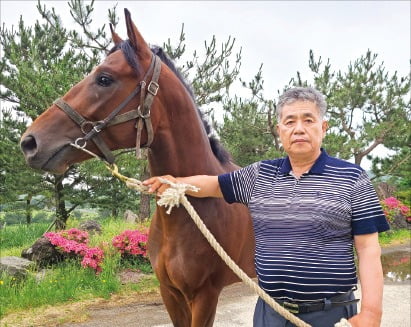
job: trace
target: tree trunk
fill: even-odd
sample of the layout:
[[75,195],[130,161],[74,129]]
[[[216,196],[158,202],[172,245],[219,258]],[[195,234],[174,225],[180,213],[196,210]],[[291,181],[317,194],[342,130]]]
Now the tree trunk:
[[[150,202],[151,196],[147,194],[141,193],[140,198],[140,206],[138,214],[138,217],[139,221],[142,221],[149,218],[150,216]],[[146,162],[142,171],[141,176],[140,175],[142,181],[150,177],[150,174],[148,168],[148,162]]]
[[31,204],[32,196],[30,193],[27,197],[26,202],[26,222],[27,224],[31,224],[32,220],[32,209]]
[[118,207],[115,206],[111,208],[111,215],[113,218],[118,217],[119,212]]
[[364,156],[360,153],[361,154],[355,154],[354,157],[355,164],[360,165],[362,160]]
[[62,181],[63,183],[64,176],[55,175],[54,178],[54,186],[55,192],[54,192],[56,212],[56,222],[55,224],[56,230],[61,230],[65,229],[69,214],[66,209],[64,195],[64,187]]

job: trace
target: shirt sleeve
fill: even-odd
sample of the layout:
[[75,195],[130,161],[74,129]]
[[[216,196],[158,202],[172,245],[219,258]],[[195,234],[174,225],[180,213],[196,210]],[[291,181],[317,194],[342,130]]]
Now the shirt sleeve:
[[356,182],[353,189],[352,196],[352,230],[354,235],[367,234],[386,231],[390,228],[381,206],[374,188],[365,171],[363,171]]
[[238,170],[218,176],[219,185],[225,200],[229,203],[242,203],[246,205],[249,203],[254,187],[258,175],[260,163],[255,163],[253,164]]

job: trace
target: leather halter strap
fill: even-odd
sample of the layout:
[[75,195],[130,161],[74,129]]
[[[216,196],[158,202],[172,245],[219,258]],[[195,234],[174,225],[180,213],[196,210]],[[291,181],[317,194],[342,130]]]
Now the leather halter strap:
[[[78,124],[84,136],[75,140],[74,144],[79,148],[84,149],[87,145],[88,140],[92,140],[101,152],[104,160],[111,164],[116,160],[110,150],[101,137],[99,133],[106,127],[123,123],[137,118],[136,129],[137,127],[136,148],[136,154],[139,159],[141,155],[140,150],[141,133],[144,124],[147,132],[147,143],[143,146],[149,147],[153,141],[154,135],[151,120],[151,108],[154,98],[158,92],[159,86],[158,82],[161,69],[161,59],[157,56],[153,54],[150,65],[143,79],[130,95],[103,120],[97,121],[89,121],[82,116],[66,102],[61,98],[54,101],[54,104],[68,115],[74,122]],[[137,109],[132,110],[122,114],[118,114],[139,92],[140,94],[140,103]],[[147,86],[146,82],[147,78],[151,74],[151,80]]]

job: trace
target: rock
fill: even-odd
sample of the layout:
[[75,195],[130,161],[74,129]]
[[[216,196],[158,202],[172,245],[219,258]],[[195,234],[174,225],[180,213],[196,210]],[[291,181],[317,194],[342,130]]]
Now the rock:
[[138,217],[137,215],[130,210],[126,210],[124,213],[124,218],[126,222],[131,223],[135,223],[137,221]]
[[98,222],[94,220],[86,220],[88,221],[81,222],[78,228],[81,230],[89,232],[91,234],[95,233],[100,234],[101,234],[102,230],[101,224]]
[[60,253],[50,242],[47,238],[41,237],[29,248],[22,251],[22,257],[35,262],[41,267],[46,267],[53,264],[57,263],[61,261],[65,258],[64,254]]
[[28,268],[29,269],[35,266],[34,262],[26,259],[14,256],[6,256],[8,257],[4,257],[0,258],[0,272],[5,272],[11,276],[16,278],[17,279],[23,279],[27,276],[28,272]]
[[411,229],[411,224],[408,222],[406,217],[400,213],[399,213],[395,215],[394,215],[393,219],[390,223],[391,228],[394,229]]

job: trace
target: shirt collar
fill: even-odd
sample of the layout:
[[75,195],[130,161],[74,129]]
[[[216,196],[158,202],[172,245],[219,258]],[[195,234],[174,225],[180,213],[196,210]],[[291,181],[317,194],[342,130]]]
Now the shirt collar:
[[[311,168],[309,172],[310,173],[316,174],[320,174],[324,172],[324,170],[328,157],[329,157],[325,149],[321,148],[321,153],[314,164]],[[290,161],[288,156],[286,157],[285,157],[281,166],[280,171],[283,174],[289,174],[292,169]]]

